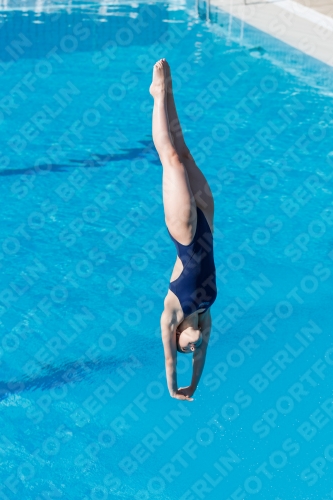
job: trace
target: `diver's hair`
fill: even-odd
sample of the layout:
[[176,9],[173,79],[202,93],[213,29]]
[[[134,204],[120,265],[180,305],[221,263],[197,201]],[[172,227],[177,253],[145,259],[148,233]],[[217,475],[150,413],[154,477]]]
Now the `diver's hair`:
[[181,349],[179,345],[178,338],[176,342],[177,351],[184,354],[186,353],[182,350]]

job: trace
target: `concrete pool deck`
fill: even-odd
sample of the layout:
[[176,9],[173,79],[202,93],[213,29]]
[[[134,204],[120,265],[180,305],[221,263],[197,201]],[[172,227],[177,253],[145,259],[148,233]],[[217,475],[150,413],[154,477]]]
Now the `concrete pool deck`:
[[227,0],[211,0],[210,5],[218,7],[227,12],[232,16],[262,31],[323,62],[333,67],[333,0]]

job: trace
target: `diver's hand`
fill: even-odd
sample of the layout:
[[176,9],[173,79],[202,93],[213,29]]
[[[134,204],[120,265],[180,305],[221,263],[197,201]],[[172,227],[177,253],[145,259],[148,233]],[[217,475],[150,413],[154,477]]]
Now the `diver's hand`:
[[[190,384],[190,386],[179,388],[177,391],[177,393],[185,396],[188,398],[191,398],[195,391],[195,390]],[[192,398],[191,400],[193,400]]]
[[182,400],[193,401],[193,397],[192,399],[189,395],[186,395],[180,392],[180,390],[179,388],[176,392],[170,393],[171,397],[175,398],[176,399]]

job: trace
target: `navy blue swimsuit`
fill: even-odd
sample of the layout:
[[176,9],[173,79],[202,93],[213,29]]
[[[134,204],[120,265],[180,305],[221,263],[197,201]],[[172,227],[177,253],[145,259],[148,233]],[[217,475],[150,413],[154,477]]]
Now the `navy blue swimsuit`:
[[169,284],[169,288],[179,299],[185,317],[199,309],[204,308],[205,312],[214,302],[217,296],[216,281],[216,271],[214,262],[213,245],[213,236],[210,227],[202,210],[197,205],[197,225],[196,232],[192,241],[189,245],[183,245],[173,238],[169,230],[170,237],[175,244],[179,258],[183,264],[184,268],[180,276]]

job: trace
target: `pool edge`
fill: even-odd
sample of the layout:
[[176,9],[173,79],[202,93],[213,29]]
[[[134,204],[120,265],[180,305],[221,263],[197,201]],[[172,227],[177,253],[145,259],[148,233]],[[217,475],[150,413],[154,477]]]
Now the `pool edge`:
[[258,29],[308,55],[332,67],[333,67],[333,21],[330,17],[320,13],[308,7],[305,7],[291,0],[283,0],[272,2],[258,2],[249,4],[245,4],[242,0],[211,0],[210,4],[219,8],[228,13],[232,16]]

